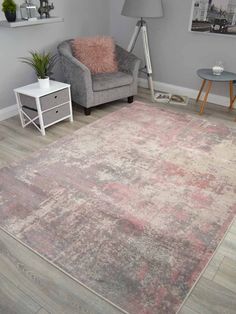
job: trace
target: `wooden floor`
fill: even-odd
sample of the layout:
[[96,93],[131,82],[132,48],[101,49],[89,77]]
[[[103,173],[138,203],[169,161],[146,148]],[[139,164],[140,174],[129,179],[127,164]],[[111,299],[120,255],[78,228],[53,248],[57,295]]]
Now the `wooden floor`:
[[[51,313],[55,314],[66,313],[93,314],[97,313],[106,314],[117,314],[125,312],[111,304],[97,295],[29,249],[2,230],[0,230],[0,314],[21,314],[35,313],[42,314]],[[180,309],[179,314],[231,314],[236,313],[236,220],[232,225],[208,266]],[[32,126],[22,130],[18,116],[0,123],[0,167],[8,166],[28,157],[34,152],[43,147],[106,115],[126,105],[122,100],[101,106],[93,111],[91,116],[84,116],[80,108],[74,108],[75,123],[63,122],[48,129],[46,137],[42,137]],[[229,113],[227,109],[209,103],[203,118],[212,121],[223,121],[228,125],[236,128],[235,118],[236,112]],[[192,101],[185,107],[172,106],[171,110],[187,112],[193,115],[198,115],[199,106]],[[135,99],[149,102],[148,90],[140,89],[139,96]],[[159,107],[165,107],[168,105],[150,104]]]

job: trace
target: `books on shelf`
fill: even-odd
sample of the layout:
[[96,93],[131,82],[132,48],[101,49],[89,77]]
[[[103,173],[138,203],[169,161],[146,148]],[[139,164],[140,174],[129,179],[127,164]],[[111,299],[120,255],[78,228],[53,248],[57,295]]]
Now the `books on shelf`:
[[155,99],[157,102],[174,105],[179,105],[186,106],[188,103],[189,98],[186,96],[161,92],[155,94]]

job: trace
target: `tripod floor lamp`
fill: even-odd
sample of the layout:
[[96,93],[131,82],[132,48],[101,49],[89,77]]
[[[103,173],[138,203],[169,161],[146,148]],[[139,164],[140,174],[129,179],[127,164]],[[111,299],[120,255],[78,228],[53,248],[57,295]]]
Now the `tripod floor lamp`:
[[136,44],[138,38],[141,33],[142,35],[143,45],[145,57],[146,66],[145,66],[151,92],[153,100],[155,100],[155,95],[152,76],[153,71],[152,70],[152,65],[149,46],[147,27],[146,18],[159,18],[163,16],[162,0],[125,0],[125,2],[122,11],[122,15],[130,17],[134,17],[139,19],[136,25],[134,32],[127,50],[130,52],[132,52]]

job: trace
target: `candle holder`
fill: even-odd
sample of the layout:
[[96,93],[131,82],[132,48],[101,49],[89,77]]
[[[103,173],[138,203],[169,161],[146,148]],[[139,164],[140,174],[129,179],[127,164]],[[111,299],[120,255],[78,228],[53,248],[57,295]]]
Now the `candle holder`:
[[212,69],[213,73],[213,74],[218,76],[222,74],[224,70],[224,67],[222,62],[220,60],[215,66],[214,65]]
[[30,0],[25,0],[25,3],[21,4],[20,6],[21,18],[24,20],[32,21],[37,20],[37,8],[35,4]]

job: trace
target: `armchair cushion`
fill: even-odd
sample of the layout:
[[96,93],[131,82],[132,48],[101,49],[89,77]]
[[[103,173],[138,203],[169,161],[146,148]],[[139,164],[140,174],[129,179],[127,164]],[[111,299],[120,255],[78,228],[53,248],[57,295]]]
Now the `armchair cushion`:
[[92,76],[92,87],[93,91],[101,91],[110,89],[127,85],[132,84],[133,80],[133,76],[123,72],[117,72],[115,73],[105,73],[97,74]]
[[96,36],[98,37],[76,38],[72,43],[73,52],[75,57],[82,63],[89,68],[92,74],[118,72],[118,66],[116,58],[116,51],[115,44],[112,37],[104,36]]

